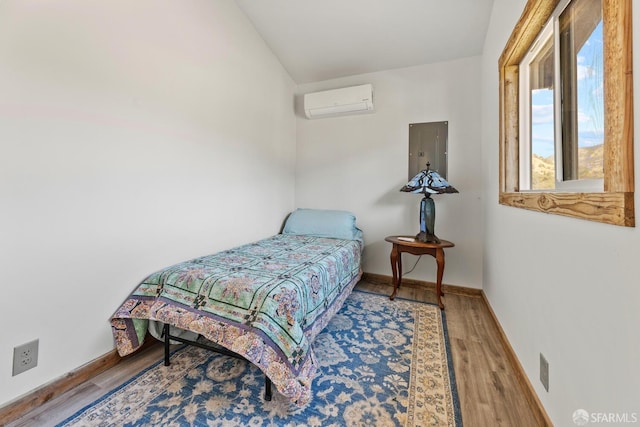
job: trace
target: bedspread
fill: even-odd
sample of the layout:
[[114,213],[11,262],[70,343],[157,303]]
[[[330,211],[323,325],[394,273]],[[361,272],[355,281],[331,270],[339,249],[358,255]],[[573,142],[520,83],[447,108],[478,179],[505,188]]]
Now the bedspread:
[[312,341],[342,305],[361,276],[360,261],[362,243],[357,241],[288,234],[281,234],[251,244],[184,262],[154,273],[143,280],[114,314],[111,320],[112,329],[119,354],[125,356],[141,346],[147,331],[149,320],[155,320],[198,333],[207,339],[240,355],[260,367],[271,380],[278,391],[299,405],[305,404],[311,397],[311,382],[316,372],[316,362],[311,346]]

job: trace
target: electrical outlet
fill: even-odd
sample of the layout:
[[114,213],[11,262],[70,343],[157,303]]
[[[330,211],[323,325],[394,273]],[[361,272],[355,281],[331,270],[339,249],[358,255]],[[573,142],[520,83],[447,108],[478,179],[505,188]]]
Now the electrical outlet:
[[540,380],[542,383],[544,387],[547,392],[549,391],[549,366],[548,362],[545,358],[541,352],[540,354]]
[[13,376],[17,375],[25,371],[37,366],[38,354],[38,347],[39,341],[37,339],[28,343],[18,346],[14,348],[13,365]]

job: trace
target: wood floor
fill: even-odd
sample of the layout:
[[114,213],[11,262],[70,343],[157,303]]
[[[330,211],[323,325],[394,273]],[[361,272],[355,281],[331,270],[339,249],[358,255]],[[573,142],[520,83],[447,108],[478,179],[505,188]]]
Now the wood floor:
[[[505,426],[534,427],[538,425],[526,399],[500,340],[499,334],[481,297],[447,293],[443,298],[456,379],[464,427],[494,427]],[[162,345],[156,345],[135,356],[127,359],[110,369],[11,423],[7,427],[30,426],[52,426],[66,418],[134,375],[162,358]],[[420,301],[435,302],[435,293],[418,285],[406,284],[399,290],[398,297]],[[390,286],[362,281],[357,285],[358,289],[389,295],[391,291]]]

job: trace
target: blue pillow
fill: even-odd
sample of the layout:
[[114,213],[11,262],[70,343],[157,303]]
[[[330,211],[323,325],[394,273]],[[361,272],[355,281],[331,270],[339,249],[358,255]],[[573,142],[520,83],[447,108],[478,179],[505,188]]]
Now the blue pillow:
[[346,211],[330,210],[306,209],[296,209],[287,219],[283,230],[283,234],[296,234],[352,240],[362,240],[362,232],[356,226],[356,217],[351,213]]

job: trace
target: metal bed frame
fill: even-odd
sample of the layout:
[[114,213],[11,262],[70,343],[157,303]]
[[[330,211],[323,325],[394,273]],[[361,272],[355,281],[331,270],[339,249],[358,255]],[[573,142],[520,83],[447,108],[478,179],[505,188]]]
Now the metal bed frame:
[[[219,346],[214,347],[203,343],[170,335],[170,324],[164,324],[162,336],[164,339],[164,366],[170,366],[170,344],[171,340],[177,341],[187,345],[191,345],[211,351],[238,359],[244,360],[250,363],[250,361],[236,353]],[[265,387],[264,398],[267,402],[272,400],[272,383],[268,376],[265,373]]]

